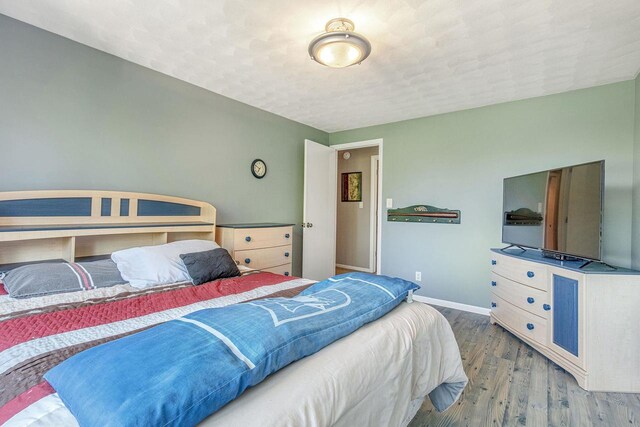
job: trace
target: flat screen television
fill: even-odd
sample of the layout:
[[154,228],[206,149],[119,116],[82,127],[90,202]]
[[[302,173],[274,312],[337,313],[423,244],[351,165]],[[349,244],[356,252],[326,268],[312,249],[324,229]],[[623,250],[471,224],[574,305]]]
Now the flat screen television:
[[557,257],[566,256],[591,260],[601,260],[602,213],[603,209],[604,179],[604,160],[590,163],[548,170],[504,179],[503,196],[503,218],[502,239],[503,243],[528,248],[541,249],[545,255]]

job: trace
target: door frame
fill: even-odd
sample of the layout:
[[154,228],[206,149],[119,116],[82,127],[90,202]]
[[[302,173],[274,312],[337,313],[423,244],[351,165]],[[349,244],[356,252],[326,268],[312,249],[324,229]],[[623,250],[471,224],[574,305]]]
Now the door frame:
[[[340,144],[330,145],[330,147],[335,149],[336,151],[351,150],[359,148],[378,147],[379,162],[377,199],[378,220],[376,226],[376,253],[377,253],[375,270],[378,275],[382,274],[381,269],[381,247],[382,225],[382,195],[383,173],[383,138],[374,139]],[[337,211],[337,193],[336,195],[336,205],[332,207],[336,213]],[[370,267],[372,270],[371,260],[370,256]],[[336,171],[337,169],[337,159],[336,157]],[[371,238],[373,238],[373,233],[371,233]]]
[[377,230],[376,213],[379,209],[380,200],[378,195],[380,186],[379,177],[380,169],[379,162],[380,156],[378,154],[371,156],[371,166],[370,189],[376,189],[375,199],[372,193],[372,202],[374,199],[377,203],[371,203],[370,210],[370,224],[375,224],[375,226],[370,226],[370,236],[369,243],[370,247],[369,264],[370,272],[377,271],[377,266],[376,257],[379,251],[378,249],[376,235],[377,237]]

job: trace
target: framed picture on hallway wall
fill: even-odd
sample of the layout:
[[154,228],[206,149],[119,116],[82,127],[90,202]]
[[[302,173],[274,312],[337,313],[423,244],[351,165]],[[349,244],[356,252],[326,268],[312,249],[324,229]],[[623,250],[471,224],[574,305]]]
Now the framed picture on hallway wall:
[[362,172],[349,172],[347,173],[342,173],[342,192],[341,190],[342,198],[342,202],[362,202]]

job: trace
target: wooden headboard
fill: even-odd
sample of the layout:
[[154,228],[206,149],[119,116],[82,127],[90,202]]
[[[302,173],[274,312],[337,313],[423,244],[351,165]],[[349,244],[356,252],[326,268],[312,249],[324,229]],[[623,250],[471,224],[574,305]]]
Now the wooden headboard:
[[113,191],[67,190],[42,191],[0,192],[0,265],[52,259],[63,259],[69,261],[84,257],[109,254],[114,251],[137,246],[161,244],[179,240],[194,239],[214,240],[216,211],[212,205],[204,202],[163,195]]

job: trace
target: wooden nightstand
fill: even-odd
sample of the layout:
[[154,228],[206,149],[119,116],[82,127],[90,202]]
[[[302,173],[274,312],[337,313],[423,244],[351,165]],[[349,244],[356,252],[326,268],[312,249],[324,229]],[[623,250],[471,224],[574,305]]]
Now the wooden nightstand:
[[247,224],[226,224],[218,225],[216,229],[216,242],[222,247],[228,250],[234,260],[240,265],[244,265],[253,269],[280,274],[287,276],[291,275],[292,257],[293,224],[267,223],[249,223]]

